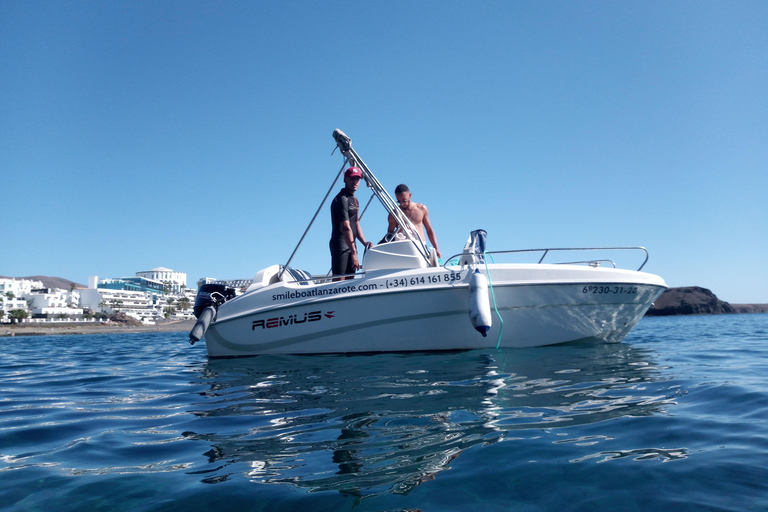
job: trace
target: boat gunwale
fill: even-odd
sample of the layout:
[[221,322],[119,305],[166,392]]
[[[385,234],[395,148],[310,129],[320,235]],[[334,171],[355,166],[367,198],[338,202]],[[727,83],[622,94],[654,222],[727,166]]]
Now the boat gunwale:
[[[303,297],[295,301],[277,305],[271,305],[253,309],[219,320],[212,321],[211,326],[223,324],[242,319],[249,316],[281,311],[291,308],[326,303],[332,301],[345,301],[364,298],[374,298],[381,295],[425,293],[443,290],[458,290],[470,288],[468,282],[457,281],[452,283],[435,283],[414,288],[365,290],[362,292],[346,295],[337,294],[324,296]],[[496,289],[527,287],[558,286],[586,286],[590,285],[607,286],[624,286],[629,283],[625,281],[608,281],[576,280],[567,282],[563,281],[551,282],[503,282],[492,285]],[[665,284],[629,282],[631,285],[665,289],[669,288]],[[536,308],[545,307],[545,305],[533,305],[529,306],[498,306],[497,310],[507,310],[525,308]],[[268,286],[237,297],[238,302],[249,295],[259,294],[267,291]],[[607,304],[602,302],[573,304],[569,305],[596,305]],[[615,302],[614,304],[634,304],[634,302]],[[560,304],[555,306],[562,307],[570,304]],[[275,283],[275,285],[281,284],[284,286],[290,283]]]

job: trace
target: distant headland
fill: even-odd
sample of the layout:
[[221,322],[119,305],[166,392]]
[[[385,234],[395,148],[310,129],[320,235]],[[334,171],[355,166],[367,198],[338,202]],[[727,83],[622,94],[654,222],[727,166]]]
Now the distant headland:
[[768,304],[730,304],[717,298],[717,296],[708,289],[696,286],[670,288],[661,295],[647,312],[646,316],[696,315],[703,314],[761,313],[768,312]]

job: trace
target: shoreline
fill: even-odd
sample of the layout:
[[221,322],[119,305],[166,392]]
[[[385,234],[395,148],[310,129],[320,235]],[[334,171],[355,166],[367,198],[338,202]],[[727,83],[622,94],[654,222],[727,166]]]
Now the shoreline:
[[[54,325],[34,325],[0,324],[0,337],[31,336],[62,335],[112,334],[150,332],[189,332],[195,325],[197,319],[189,319],[159,323],[155,325],[145,325],[135,326],[116,323],[68,325],[64,324]],[[733,304],[734,312],[729,314],[745,314],[768,313],[768,304]],[[645,315],[649,316],[668,316],[666,315]],[[715,313],[698,313],[706,315]]]
[[148,325],[132,326],[113,323],[89,325],[82,324],[78,325],[31,325],[3,324],[0,328],[0,337],[62,335],[109,334],[151,332],[189,332],[195,324],[196,319],[192,319],[159,323],[155,325]]

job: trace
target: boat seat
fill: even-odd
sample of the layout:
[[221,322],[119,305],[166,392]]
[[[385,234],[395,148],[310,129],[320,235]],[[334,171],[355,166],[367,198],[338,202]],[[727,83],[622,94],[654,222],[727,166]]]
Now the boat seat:
[[297,282],[301,285],[308,285],[312,279],[312,275],[307,271],[290,267],[280,267],[285,269],[282,275],[281,280],[285,282]]
[[308,285],[307,281],[312,279],[311,274],[306,271],[289,267],[280,276],[280,271],[285,267],[276,264],[259,271],[254,278],[251,284],[246,291],[248,292],[280,282],[294,282],[298,281],[300,285]]

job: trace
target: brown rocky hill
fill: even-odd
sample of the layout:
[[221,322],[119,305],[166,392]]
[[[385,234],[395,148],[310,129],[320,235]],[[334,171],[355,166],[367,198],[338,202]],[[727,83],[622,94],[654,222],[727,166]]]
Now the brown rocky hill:
[[[69,291],[71,286],[74,283],[76,288],[87,288],[87,286],[62,278],[58,277],[45,276],[37,275],[38,276],[16,277],[14,279],[23,279],[37,281],[41,281],[46,288],[57,288]],[[0,278],[12,278],[5,276],[0,276]]]
[[658,316],[704,314],[751,313],[768,312],[768,304],[744,304],[732,305],[717,298],[717,296],[708,289],[695,286],[686,287],[670,288],[660,296],[646,314],[648,316]]

